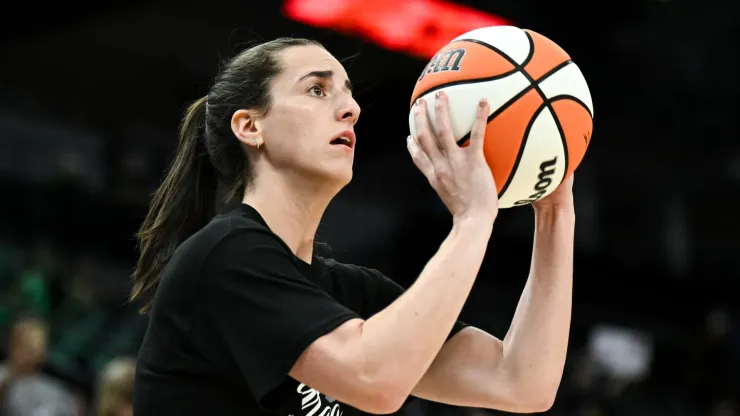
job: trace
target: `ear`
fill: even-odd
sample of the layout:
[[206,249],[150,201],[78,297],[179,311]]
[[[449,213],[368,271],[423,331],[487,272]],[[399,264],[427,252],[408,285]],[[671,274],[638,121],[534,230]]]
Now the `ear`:
[[259,124],[253,115],[247,110],[241,109],[234,112],[231,119],[231,127],[234,134],[239,141],[249,146],[256,148],[263,144],[262,133]]

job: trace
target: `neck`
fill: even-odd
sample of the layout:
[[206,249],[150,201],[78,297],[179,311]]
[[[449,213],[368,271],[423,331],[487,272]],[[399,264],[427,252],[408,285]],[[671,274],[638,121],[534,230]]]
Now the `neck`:
[[335,193],[313,182],[297,180],[286,175],[277,173],[261,172],[257,179],[248,186],[243,201],[257,210],[274,233],[284,241],[295,255],[307,263],[311,263],[315,236],[322,217],[328,205]]

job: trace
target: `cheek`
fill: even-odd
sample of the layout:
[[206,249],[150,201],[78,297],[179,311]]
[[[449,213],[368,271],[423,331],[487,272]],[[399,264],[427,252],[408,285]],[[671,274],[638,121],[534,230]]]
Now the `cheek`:
[[315,151],[310,145],[311,141],[311,137],[307,130],[308,127],[304,127],[293,121],[286,119],[283,124],[276,125],[269,138],[269,158],[273,164],[279,167],[301,166],[316,158]]
[[303,106],[297,105],[283,104],[281,105],[274,105],[270,113],[264,120],[264,132],[266,139],[281,140],[287,137],[299,135],[304,131],[311,126],[311,119],[309,110]]
[[315,109],[307,105],[284,105],[274,109],[264,124],[265,138],[271,142],[271,150],[273,154],[280,157],[301,160],[307,158],[314,157],[317,151],[322,148],[321,145],[328,143],[329,137],[322,137],[320,127],[321,123],[317,121],[317,115]]

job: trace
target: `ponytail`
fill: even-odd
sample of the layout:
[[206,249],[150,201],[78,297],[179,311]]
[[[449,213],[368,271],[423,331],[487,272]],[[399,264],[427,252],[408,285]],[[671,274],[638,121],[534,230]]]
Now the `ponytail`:
[[[137,234],[139,257],[133,276],[133,288],[130,298],[131,302],[157,285],[162,271],[178,246],[210,221],[215,212],[217,179],[205,145],[206,96],[197,100],[190,105],[181,124],[178,148],[168,174],[154,195],[147,215]],[[141,310],[142,314],[149,311],[151,304],[149,301]]]
[[[156,289],[161,273],[178,246],[212,219],[219,205],[232,202],[242,193],[253,176],[252,167],[242,145],[234,136],[230,127],[233,114],[240,109],[249,109],[261,114],[267,114],[271,104],[270,83],[282,70],[278,54],[286,48],[294,46],[321,45],[311,40],[296,38],[280,38],[244,50],[225,64],[209,89],[208,95],[194,102],[188,109],[181,125],[178,149],[169,172],[154,196],[147,215],[137,235],[139,259],[133,274],[133,287],[130,300],[135,300],[151,289]],[[141,311],[146,312],[151,308],[149,303]]]

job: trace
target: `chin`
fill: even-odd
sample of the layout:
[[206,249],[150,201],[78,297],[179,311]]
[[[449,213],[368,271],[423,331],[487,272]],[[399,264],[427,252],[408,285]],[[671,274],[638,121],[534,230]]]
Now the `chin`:
[[332,188],[333,187],[341,189],[352,181],[353,173],[352,164],[346,165],[343,166],[334,166],[330,169],[325,170],[322,178],[327,184],[332,184]]
[[350,166],[349,170],[348,168],[338,172],[334,172],[331,176],[331,181],[335,183],[340,187],[343,187],[347,185],[351,182],[353,176],[353,172]]
[[320,188],[323,188],[327,190],[332,189],[332,192],[337,192],[351,181],[353,176],[353,164],[351,159],[332,159],[320,164],[315,164],[307,166],[302,175],[305,178],[310,178],[310,181]]

